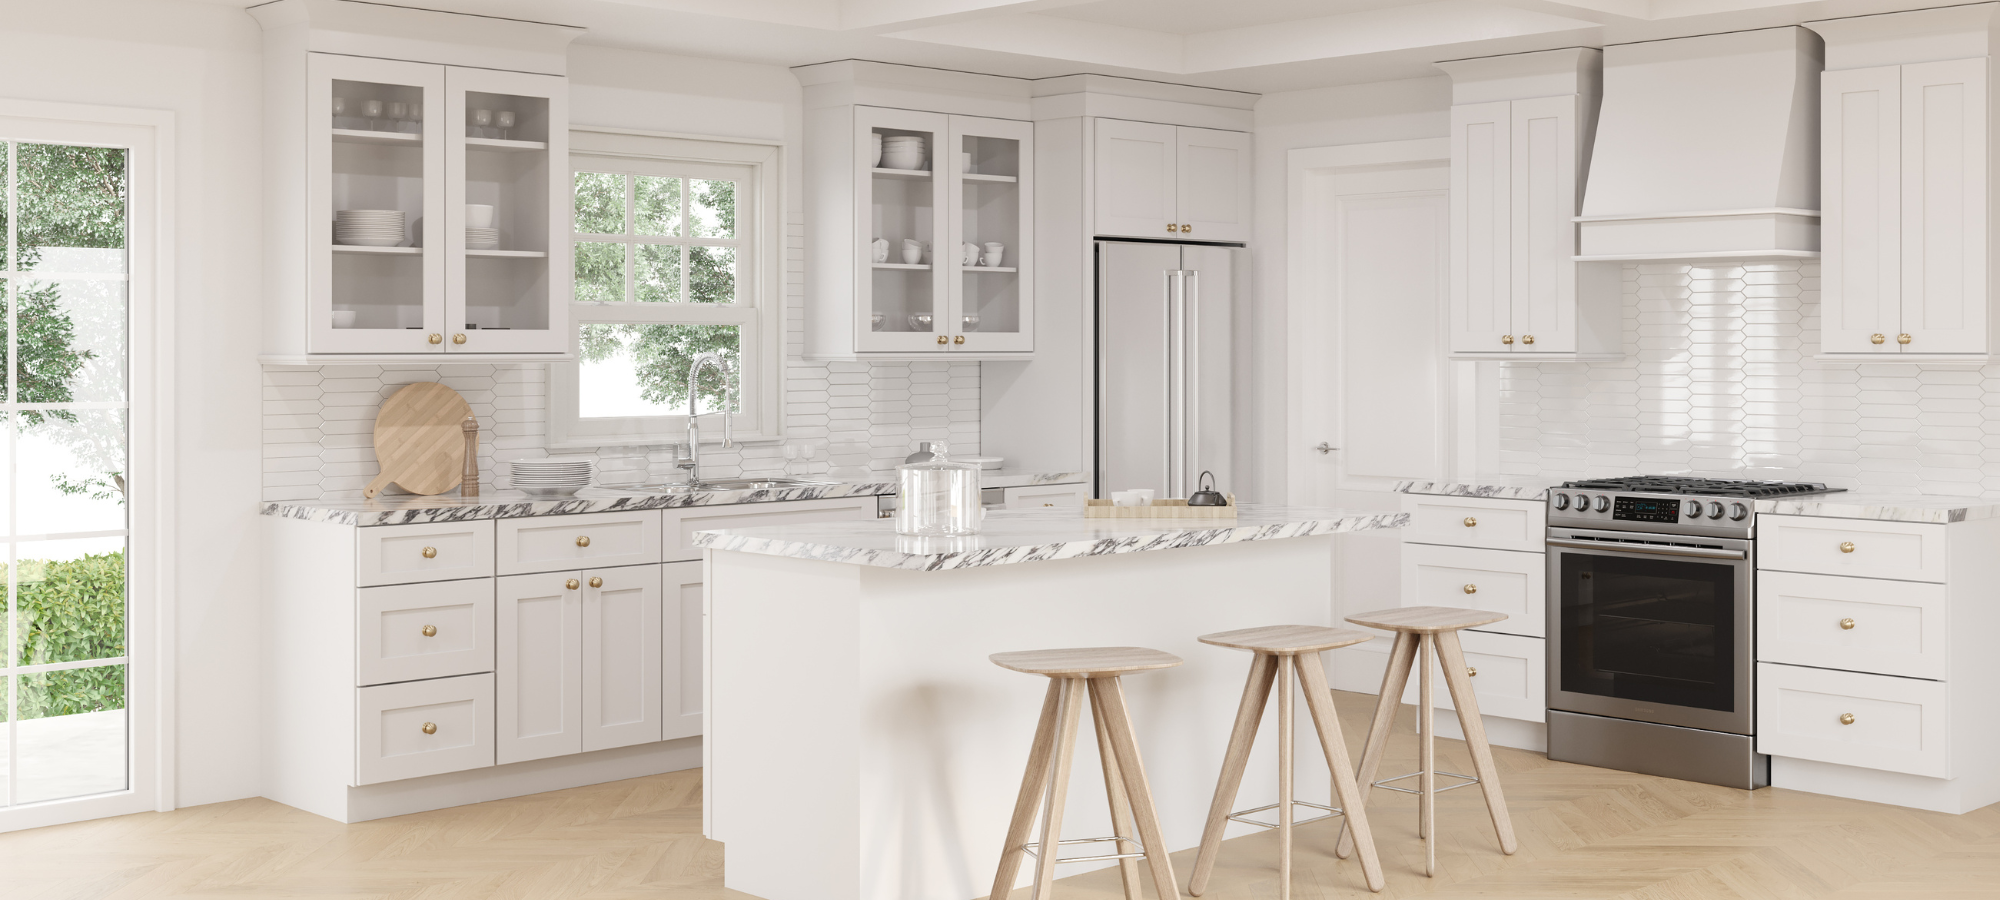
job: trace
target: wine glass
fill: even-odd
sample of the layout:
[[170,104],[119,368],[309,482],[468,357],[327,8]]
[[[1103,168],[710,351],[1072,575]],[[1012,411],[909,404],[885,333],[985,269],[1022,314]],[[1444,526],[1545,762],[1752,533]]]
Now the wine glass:
[[403,123],[408,114],[408,103],[396,101],[387,104],[390,131],[399,132],[404,131]]
[[495,123],[499,129],[499,138],[504,139],[510,139],[510,131],[516,123],[515,112],[502,110],[495,113]]
[[368,119],[368,130],[380,130],[378,121],[383,115],[383,102],[378,100],[368,100],[363,105],[363,116]]
[[422,110],[422,103],[413,101],[410,105],[410,129],[411,133],[422,133],[422,128],[421,122],[423,117]]
[[331,110],[333,121],[333,127],[340,128],[344,125],[343,121],[346,111],[346,100],[342,97],[336,96],[332,98]]
[[803,442],[799,440],[787,440],[782,444],[781,451],[786,460],[784,467],[784,475],[796,477],[799,473],[795,471],[795,464],[807,451]]
[[469,136],[483,138],[488,136],[487,129],[492,125],[492,111],[484,109],[474,109],[471,114],[473,128],[470,129]]

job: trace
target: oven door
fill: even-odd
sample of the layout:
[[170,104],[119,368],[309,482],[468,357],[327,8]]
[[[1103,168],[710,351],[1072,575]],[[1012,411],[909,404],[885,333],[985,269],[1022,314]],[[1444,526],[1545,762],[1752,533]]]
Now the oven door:
[[1662,535],[1552,527],[1548,532],[1548,706],[1552,709],[1747,735],[1752,733],[1753,542],[1746,540]]

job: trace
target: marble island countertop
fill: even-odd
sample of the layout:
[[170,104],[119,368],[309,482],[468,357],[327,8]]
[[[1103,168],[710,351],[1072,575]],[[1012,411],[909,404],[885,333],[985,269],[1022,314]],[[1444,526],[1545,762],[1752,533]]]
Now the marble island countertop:
[[[539,499],[510,490],[491,490],[477,497],[396,495],[367,500],[331,500],[269,501],[260,506],[263,515],[360,526],[394,525],[603,512],[893,495],[899,490],[895,471],[858,476],[812,476],[831,483],[756,490],[718,490],[666,493],[634,491],[611,488],[585,488],[572,498]],[[981,472],[982,489],[1083,482],[1085,474],[1072,472],[1028,472],[1004,469]]]
[[1077,508],[988,511],[979,535],[951,538],[918,538],[895,534],[890,520],[772,526],[696,532],[695,544],[711,549],[910,570],[933,571],[1304,537],[1400,527],[1407,525],[1409,514],[1391,511],[1314,508],[1244,504],[1236,520],[1088,519]]
[[[1754,501],[1754,511],[1764,514],[1814,516],[1941,524],[2000,517],[2000,495],[1958,496],[1853,489],[1826,494]],[[1539,501],[1546,499],[1548,489],[1574,479],[1554,476],[1535,477],[1502,475],[1486,475],[1447,480],[1409,480],[1398,482],[1393,490],[1398,493]],[[1808,481],[1812,478],[1764,469],[1749,477],[1770,480]]]

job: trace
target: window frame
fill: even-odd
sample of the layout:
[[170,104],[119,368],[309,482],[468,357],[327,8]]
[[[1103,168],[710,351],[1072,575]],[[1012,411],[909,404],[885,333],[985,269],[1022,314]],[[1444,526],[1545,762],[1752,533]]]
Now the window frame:
[[[571,128],[571,150],[567,171],[571,186],[578,171],[605,171],[588,163],[624,165],[630,174],[705,178],[704,168],[722,166],[750,171],[738,195],[737,302],[732,304],[580,301],[570,296],[570,360],[550,364],[550,449],[568,450],[610,446],[659,445],[684,441],[686,414],[582,419],[579,408],[581,329],[587,325],[611,323],[729,325],[739,327],[738,412],[730,415],[730,427],[741,441],[769,441],[783,438],[782,408],[784,309],[782,269],[783,257],[782,146],[776,142],[745,139],[700,137],[643,131],[576,126]],[[617,235],[619,244],[716,245],[717,238]],[[592,236],[574,231],[574,212],[564,238],[573,246]],[[742,192],[750,193],[746,228]],[[628,264],[627,291],[634,276]]]

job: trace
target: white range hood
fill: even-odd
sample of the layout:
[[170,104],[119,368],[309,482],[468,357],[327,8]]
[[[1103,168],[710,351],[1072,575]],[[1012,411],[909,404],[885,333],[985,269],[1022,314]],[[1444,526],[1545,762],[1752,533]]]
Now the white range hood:
[[1579,260],[1614,260],[1815,257],[1819,255],[1819,170],[1818,97],[1823,55],[1821,38],[1803,27],[1785,27],[1607,47],[1603,53],[1603,96],[1579,224]]

